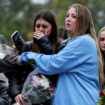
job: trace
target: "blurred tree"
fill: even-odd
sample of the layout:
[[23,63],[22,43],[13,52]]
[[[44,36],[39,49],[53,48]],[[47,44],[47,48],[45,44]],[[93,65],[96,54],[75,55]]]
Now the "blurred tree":
[[19,31],[23,36],[25,38],[27,33],[31,30],[32,30],[32,21],[33,23],[32,19],[37,11],[42,8],[42,5],[37,5],[33,4],[31,0],[20,0],[22,1],[16,0],[0,0],[0,33],[4,34],[7,38],[9,43],[11,43],[10,40],[10,36],[15,30],[19,30]]
[[30,33],[32,31],[32,27],[34,19],[36,12],[42,9],[46,9],[51,10],[55,13],[57,20],[58,26],[64,26],[65,18],[67,10],[69,6],[70,5],[74,3],[81,3],[89,7],[90,11],[91,10],[95,25],[95,26],[97,33],[99,29],[104,25],[105,25],[105,7],[104,9],[105,0],[72,0],[47,0],[49,1],[45,4],[36,4],[31,1],[33,0],[20,0],[22,1],[16,0],[0,0],[0,33],[5,35],[7,38],[9,43],[11,44],[10,35],[16,30],[18,30],[22,36],[26,39],[27,33]]

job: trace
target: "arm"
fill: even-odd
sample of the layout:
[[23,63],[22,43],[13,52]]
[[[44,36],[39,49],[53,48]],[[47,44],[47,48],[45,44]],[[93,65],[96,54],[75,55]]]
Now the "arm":
[[[19,72],[16,68],[14,71],[6,73],[5,74],[7,77],[9,81],[9,87],[8,91],[12,99],[14,100],[15,96],[21,93],[20,87],[18,83],[18,80],[19,76],[18,78],[19,74],[18,72]],[[18,75],[18,76],[17,77],[17,75]],[[21,78],[21,77],[20,76],[20,78]]]
[[39,49],[40,47],[40,52],[46,54],[53,54],[54,52],[51,44],[47,36],[44,36],[37,41],[38,43]]
[[8,90],[8,81],[6,77],[5,78],[4,74],[0,73],[0,105],[10,105],[11,100],[7,92]]
[[23,105],[23,97],[22,90],[24,82],[27,77],[28,74],[33,70],[31,66],[29,65],[18,65],[20,66],[16,66],[14,71],[10,72],[11,73],[6,73],[7,78],[8,76],[9,82],[9,93],[13,100],[19,103],[21,104],[19,105]]
[[[23,95],[21,93],[22,88],[22,84],[19,84],[21,83],[19,82],[23,80],[21,79],[22,77],[21,78],[22,73],[21,71],[23,70],[19,70],[18,66],[15,70],[9,73],[6,73],[7,78],[8,76],[9,82],[9,87],[8,92],[11,98],[12,98],[12,102],[17,102],[21,105],[25,105],[23,103]],[[23,76],[24,76],[24,75],[23,74]]]
[[[30,52],[24,53],[20,56],[20,60],[26,62],[32,59],[34,59],[36,62],[40,72],[46,74],[55,74],[65,72],[78,72],[77,69],[73,69],[73,68],[78,67],[82,64],[86,62],[84,61],[89,61],[90,64],[91,62],[91,61],[93,54],[91,53],[95,53],[94,56],[94,57],[98,57],[97,56],[95,52],[96,48],[95,43],[90,37],[82,36],[77,38],[76,38],[69,41],[65,48],[57,54],[51,55],[38,54],[36,53]],[[88,49],[92,48],[91,49],[91,50]],[[94,52],[93,50],[94,48]]]
[[44,36],[38,40],[36,40],[35,44],[33,41],[25,42],[22,49],[23,52],[33,51],[33,50],[37,51],[37,48],[35,49],[36,44],[37,46],[40,50],[40,53],[49,54],[53,54],[54,52],[51,44],[48,38],[49,37]]
[[67,45],[68,41],[69,40],[65,40],[61,42],[58,42],[56,50],[56,54],[57,53],[61,50]]

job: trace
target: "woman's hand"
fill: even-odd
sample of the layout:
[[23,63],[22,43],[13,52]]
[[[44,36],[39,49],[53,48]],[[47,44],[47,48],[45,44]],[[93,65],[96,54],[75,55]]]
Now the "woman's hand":
[[35,31],[37,32],[33,32],[33,38],[38,40],[44,36],[45,36],[45,34],[39,31]]
[[25,105],[23,97],[25,97],[21,94],[18,94],[15,98],[15,100],[18,104],[19,102],[19,105]]

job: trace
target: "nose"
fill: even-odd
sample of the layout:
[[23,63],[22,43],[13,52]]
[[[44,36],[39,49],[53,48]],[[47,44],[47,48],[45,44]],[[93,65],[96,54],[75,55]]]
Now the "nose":
[[44,29],[41,25],[38,29],[38,31],[43,32],[44,32]]
[[45,30],[41,27],[37,30],[45,34]]
[[70,16],[68,17],[66,17],[66,21],[70,21]]
[[43,30],[43,27],[41,26],[37,29],[42,30]]
[[67,18],[66,16],[66,22],[71,22],[72,20],[72,18],[70,14]]

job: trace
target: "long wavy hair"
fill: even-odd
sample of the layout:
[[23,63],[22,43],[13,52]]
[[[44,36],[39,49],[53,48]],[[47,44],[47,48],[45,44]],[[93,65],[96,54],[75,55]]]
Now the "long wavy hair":
[[76,9],[77,18],[78,24],[77,29],[78,29],[76,33],[76,35],[80,36],[81,35],[88,34],[95,40],[97,48],[99,63],[99,75],[100,87],[102,88],[104,83],[104,79],[103,66],[102,57],[100,49],[98,44],[98,40],[96,34],[93,21],[91,13],[89,9],[85,6],[81,4],[74,4],[70,6],[69,9],[73,7],[74,8]]
[[[105,53],[101,48],[101,46],[100,48],[102,55],[103,64],[104,74],[104,79],[105,77]],[[99,30],[98,35],[98,39],[99,47],[100,45],[100,40],[101,34],[104,30],[105,32],[105,26],[104,26]],[[104,82],[104,84],[105,84],[105,83]]]

